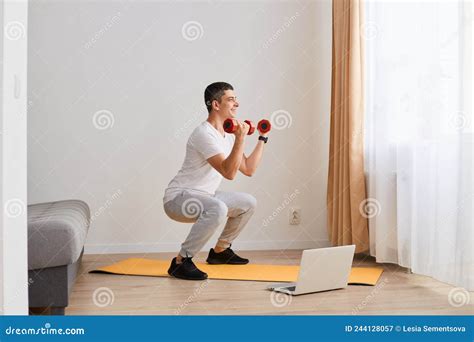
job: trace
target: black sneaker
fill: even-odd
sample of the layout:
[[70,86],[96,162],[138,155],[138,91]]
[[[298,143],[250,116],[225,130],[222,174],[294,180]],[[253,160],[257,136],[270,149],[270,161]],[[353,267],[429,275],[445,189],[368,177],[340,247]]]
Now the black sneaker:
[[249,259],[242,258],[235,254],[233,250],[230,247],[219,253],[216,253],[213,248],[211,248],[207,259],[207,263],[212,264],[228,264],[241,265],[249,263]]
[[208,278],[207,273],[203,272],[197,268],[193,262],[191,257],[187,257],[182,259],[182,263],[178,264],[176,262],[176,256],[172,261],[169,269],[168,270],[168,274],[177,278],[189,280],[204,280]]

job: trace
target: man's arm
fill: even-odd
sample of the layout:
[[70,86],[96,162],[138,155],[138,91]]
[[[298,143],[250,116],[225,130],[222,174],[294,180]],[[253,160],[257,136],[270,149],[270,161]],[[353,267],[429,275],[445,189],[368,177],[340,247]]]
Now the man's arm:
[[261,140],[259,140],[256,146],[251,154],[247,157],[243,155],[241,163],[239,169],[243,174],[249,177],[251,177],[255,172],[261,160],[263,154],[264,142]]
[[233,180],[242,162],[243,156],[244,138],[237,135],[231,152],[227,158],[225,158],[224,154],[219,154],[209,158],[207,160],[211,166],[224,176],[226,179]]
[[244,142],[245,137],[249,129],[249,125],[247,123],[241,122],[234,133],[235,139],[233,147],[231,152],[227,158],[225,158],[224,154],[219,154],[209,158],[207,160],[211,166],[224,176],[225,178],[230,180],[234,179],[237,172],[241,164],[243,156]]

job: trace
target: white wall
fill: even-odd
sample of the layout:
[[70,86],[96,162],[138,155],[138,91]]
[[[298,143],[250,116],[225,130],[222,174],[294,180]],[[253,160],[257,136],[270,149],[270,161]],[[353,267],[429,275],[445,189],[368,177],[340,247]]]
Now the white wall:
[[[206,118],[202,92],[208,83],[223,80],[233,84],[240,101],[240,116],[256,121],[278,110],[290,112],[292,122],[289,128],[273,131],[261,167],[253,178],[239,176],[234,182],[223,182],[223,189],[250,192],[260,201],[258,211],[234,246],[246,249],[302,248],[327,244],[325,205],[328,149],[331,56],[331,1],[278,2],[153,2],[147,1],[123,2],[35,1],[30,4],[29,105],[29,203],[75,198],[85,200],[96,214],[87,239],[87,252],[136,252],[176,250],[189,231],[190,225],[173,222],[162,211],[163,190],[182,164],[186,139],[194,127]],[[101,110],[113,120],[113,125],[102,131],[94,126],[94,114]],[[288,224],[288,206],[296,206],[302,208],[302,225],[293,227]],[[196,20],[199,40],[183,34],[183,24]],[[283,204],[286,208],[264,227],[264,221]],[[247,141],[248,152],[253,147],[256,136]],[[297,195],[289,205],[284,200],[293,193]]]
[[0,22],[1,26],[0,45],[1,76],[0,111],[0,214],[0,314],[11,315],[26,315],[28,311],[28,303],[27,230],[27,170],[26,166],[27,160],[26,94],[27,84],[27,2],[23,0],[17,1],[0,2]]
[[[0,2],[0,38],[0,59],[0,81],[1,79],[0,85],[1,89],[0,90],[0,132],[2,133],[0,136],[0,143],[2,154],[0,158],[0,179],[2,179],[2,187],[3,185],[3,169],[4,165],[3,158],[3,96],[3,55],[4,23],[3,2]],[[1,220],[0,227],[0,237],[2,245],[2,249],[0,252],[0,266],[1,264],[0,273],[0,309],[3,313],[4,309],[4,300],[3,296],[4,290],[4,274],[3,267],[4,263],[3,248],[3,237],[4,233],[3,220],[3,211],[0,211],[1,212],[0,216]],[[3,205],[3,189],[0,193],[0,201]]]

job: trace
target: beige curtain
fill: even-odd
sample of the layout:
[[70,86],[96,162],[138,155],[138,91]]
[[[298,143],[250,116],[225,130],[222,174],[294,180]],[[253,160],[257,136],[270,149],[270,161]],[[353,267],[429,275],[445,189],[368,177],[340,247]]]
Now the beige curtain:
[[356,252],[367,251],[369,246],[368,233],[368,224],[364,209],[366,195],[364,173],[363,142],[364,80],[364,38],[361,32],[363,28],[363,2],[356,0],[333,0],[333,36],[332,69],[331,119],[330,130],[330,152],[327,196],[328,224],[329,239],[334,246],[341,245],[356,244]]

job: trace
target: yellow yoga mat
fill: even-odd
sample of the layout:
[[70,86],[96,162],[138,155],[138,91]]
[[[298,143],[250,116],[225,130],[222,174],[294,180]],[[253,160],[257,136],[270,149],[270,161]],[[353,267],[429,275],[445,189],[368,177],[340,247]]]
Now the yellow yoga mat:
[[[208,274],[209,278],[214,279],[260,281],[283,282],[296,282],[299,269],[299,265],[268,265],[258,264],[236,265],[212,265],[201,263],[196,263],[197,267]],[[158,260],[139,258],[129,258],[108,266],[103,267],[90,271],[90,273],[104,273],[130,275],[169,277],[167,271],[170,264],[170,260]],[[349,284],[370,285],[375,285],[383,272],[383,268],[363,267],[353,267],[349,279]]]

